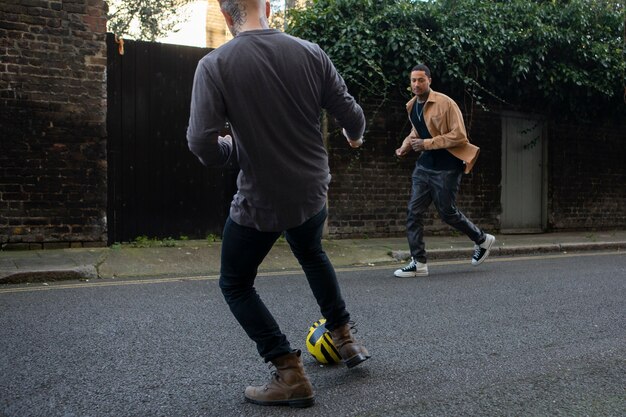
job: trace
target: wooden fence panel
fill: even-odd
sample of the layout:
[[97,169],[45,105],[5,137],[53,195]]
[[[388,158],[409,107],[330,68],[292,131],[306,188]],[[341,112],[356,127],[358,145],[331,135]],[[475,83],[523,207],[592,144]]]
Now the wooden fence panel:
[[231,199],[236,189],[235,181],[238,169],[234,164],[222,169],[208,169],[200,164],[187,148],[186,137],[192,82],[197,62],[209,49],[137,41],[124,41],[124,54],[120,55],[113,35],[109,34],[107,39],[108,53],[108,113],[107,118],[108,140],[108,243],[130,241],[139,236],[162,238],[186,236],[193,238],[203,238],[210,234],[221,235]]

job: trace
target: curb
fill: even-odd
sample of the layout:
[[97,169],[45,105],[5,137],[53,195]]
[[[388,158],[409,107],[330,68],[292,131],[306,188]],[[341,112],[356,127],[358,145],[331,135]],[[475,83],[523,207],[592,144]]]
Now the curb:
[[77,280],[83,281],[91,279],[97,279],[99,276],[95,266],[91,265],[84,265],[76,267],[70,268],[65,268],[42,270],[25,270],[14,273],[9,273],[0,277],[0,285],[5,284],[12,284],[35,283],[58,281]]
[[[86,264],[78,266],[58,266],[47,269],[42,268],[29,270],[23,269],[16,272],[4,270],[0,272],[0,285],[7,284],[19,284],[74,280],[84,281],[101,278],[97,268],[103,262],[100,258],[96,264]],[[619,251],[626,250],[626,241],[618,241],[616,242],[582,242],[529,245],[512,246],[506,247],[502,246],[491,248],[490,257],[500,257],[575,252],[610,251]],[[428,251],[429,260],[450,260],[463,259],[471,257],[471,248],[461,249],[432,249]],[[410,253],[407,249],[387,252],[385,256],[389,257],[388,263],[407,261],[410,257]],[[378,259],[376,263],[384,263],[383,259]],[[335,264],[336,268],[344,266]],[[159,275],[157,272],[149,275]]]
[[[618,242],[569,243],[543,244],[532,246],[524,246],[496,247],[491,249],[490,256],[495,257],[499,257],[521,255],[527,255],[562,252],[581,252],[590,251],[617,250],[617,251],[626,249],[626,241]],[[471,250],[465,249],[433,249],[428,251],[428,258],[433,260],[460,259],[467,257],[471,257]],[[408,261],[410,258],[410,251],[404,250],[399,251],[391,251],[390,256],[398,261]]]

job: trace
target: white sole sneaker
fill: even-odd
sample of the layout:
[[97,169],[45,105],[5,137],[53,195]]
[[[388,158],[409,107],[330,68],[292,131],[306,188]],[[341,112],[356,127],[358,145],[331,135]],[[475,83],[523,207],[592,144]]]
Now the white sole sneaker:
[[[475,246],[475,254],[472,260],[472,265],[477,266],[484,262],[487,258],[489,256],[490,250],[496,240],[494,236],[490,234],[486,234],[485,241],[481,244]],[[475,258],[476,254],[476,250],[480,250],[480,255],[478,259]]]
[[422,266],[424,267],[420,267],[413,271],[404,271],[401,269],[399,269],[394,272],[394,276],[396,277],[403,278],[408,278],[419,277],[428,276],[428,269],[426,265]]

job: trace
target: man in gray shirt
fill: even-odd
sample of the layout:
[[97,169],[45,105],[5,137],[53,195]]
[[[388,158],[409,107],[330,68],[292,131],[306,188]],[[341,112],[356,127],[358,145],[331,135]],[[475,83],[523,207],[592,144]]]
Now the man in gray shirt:
[[[302,267],[343,362],[350,368],[370,358],[368,351],[354,339],[349,322],[350,318],[331,263],[322,248],[321,237],[326,216],[326,198],[330,177],[327,152],[324,146],[320,126],[321,109],[326,109],[339,123],[350,146],[356,148],[362,145],[365,121],[362,109],[347,91],[346,85],[325,53],[316,45],[269,28],[267,21],[270,9],[267,0],[220,0],[222,13],[234,39],[200,59],[195,74],[187,139],[190,150],[207,166],[219,166],[236,156],[240,169],[237,181],[238,190],[233,199],[222,237],[220,288],[232,312],[266,362],[272,362],[277,368],[270,382],[260,387],[248,387],[245,391],[246,401],[263,405],[289,405],[293,407],[308,407],[314,403],[313,389],[304,371],[299,350],[294,350],[254,288],[256,270],[282,232]],[[230,124],[233,136],[218,136],[226,121]]]

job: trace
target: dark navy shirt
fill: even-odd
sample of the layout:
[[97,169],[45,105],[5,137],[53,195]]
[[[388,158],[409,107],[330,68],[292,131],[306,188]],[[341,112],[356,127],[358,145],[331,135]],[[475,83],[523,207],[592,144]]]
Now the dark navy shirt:
[[[448,170],[463,170],[463,162],[459,159],[455,157],[445,149],[437,149],[435,150],[426,150],[422,152],[416,163],[425,168],[439,171]],[[411,121],[421,139],[427,139],[432,138],[426,126],[423,114],[424,103],[416,102],[411,112]]]

